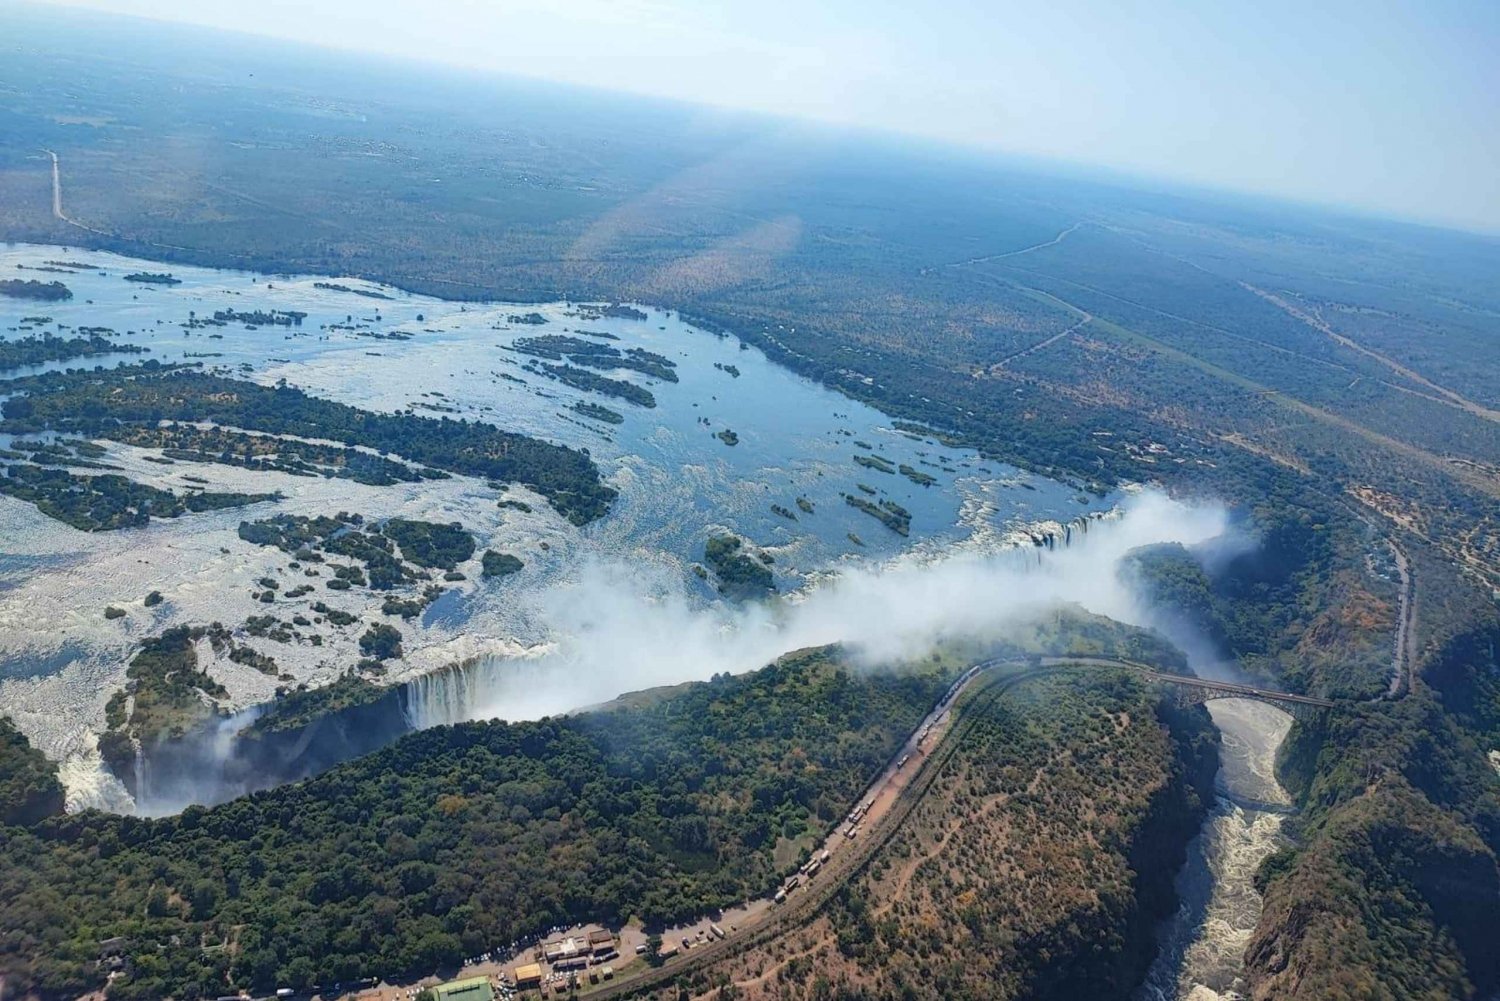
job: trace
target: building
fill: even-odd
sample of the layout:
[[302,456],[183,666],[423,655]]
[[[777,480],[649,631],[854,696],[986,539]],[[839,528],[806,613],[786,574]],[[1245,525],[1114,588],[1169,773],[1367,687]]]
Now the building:
[[543,947],[543,956],[548,964],[556,964],[587,956],[591,951],[588,938],[581,937],[569,937],[556,941],[546,943]]
[[513,971],[513,977],[518,988],[530,988],[539,986],[542,978],[542,969],[539,964],[533,963],[516,967]]
[[614,948],[615,936],[610,931],[601,929],[590,932],[587,938],[592,952],[597,955],[609,952]]
[[435,1001],[495,1001],[495,993],[489,979],[483,975],[444,983],[432,988]]

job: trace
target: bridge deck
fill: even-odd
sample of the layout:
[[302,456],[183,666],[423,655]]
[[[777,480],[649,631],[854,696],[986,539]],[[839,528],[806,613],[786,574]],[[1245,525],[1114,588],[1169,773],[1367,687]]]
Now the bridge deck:
[[1134,670],[1151,680],[1164,683],[1224,693],[1224,697],[1240,696],[1265,701],[1275,701],[1320,708],[1330,708],[1337,704],[1329,700],[1303,695],[1263,689],[1245,685],[1161,672],[1144,663],[1105,657],[1043,657],[1042,663],[1049,666],[1061,666],[1072,663],[1094,666],[1122,667]]

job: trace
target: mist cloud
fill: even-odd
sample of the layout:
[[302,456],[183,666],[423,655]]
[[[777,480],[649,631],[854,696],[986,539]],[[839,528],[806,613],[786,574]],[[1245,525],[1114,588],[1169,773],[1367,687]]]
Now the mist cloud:
[[414,721],[423,725],[477,718],[531,719],[598,704],[628,691],[753,670],[794,649],[844,642],[862,664],[872,667],[921,656],[939,641],[999,639],[1016,627],[1069,603],[1133,625],[1150,625],[1154,615],[1120,571],[1123,557],[1140,546],[1173,542],[1191,546],[1224,536],[1230,522],[1222,505],[1175,501],[1158,492],[1145,491],[1129,499],[1117,513],[1073,532],[1071,544],[1050,549],[1026,546],[982,553],[956,552],[923,561],[903,559],[878,567],[851,569],[774,604],[696,606],[670,570],[615,563],[593,563],[576,582],[539,595],[540,612],[557,639],[529,659],[495,659],[458,675],[437,676],[417,684],[431,688],[417,700]]

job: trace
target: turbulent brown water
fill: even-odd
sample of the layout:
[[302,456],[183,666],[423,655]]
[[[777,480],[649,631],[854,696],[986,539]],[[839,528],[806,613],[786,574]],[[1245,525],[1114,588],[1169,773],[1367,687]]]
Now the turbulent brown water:
[[1257,867],[1278,846],[1290,801],[1274,776],[1275,755],[1291,724],[1290,718],[1272,707],[1248,700],[1228,699],[1209,702],[1209,710],[1222,735],[1216,802],[1197,838],[1189,846],[1188,859],[1175,881],[1181,906],[1161,929],[1162,949],[1135,1001],[1229,1001],[1244,998],[1243,953],[1261,913],[1262,899],[1252,883]]

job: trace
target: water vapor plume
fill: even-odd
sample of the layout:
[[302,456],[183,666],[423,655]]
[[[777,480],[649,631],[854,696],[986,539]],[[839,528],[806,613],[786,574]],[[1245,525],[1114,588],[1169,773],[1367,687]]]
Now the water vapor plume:
[[[1068,603],[1133,625],[1147,623],[1151,613],[1121,571],[1125,555],[1142,546],[1175,542],[1189,547],[1224,534],[1228,521],[1225,509],[1217,504],[1180,502],[1150,490],[1128,499],[1115,514],[1071,531],[1052,531],[1052,542],[981,552],[961,551],[926,559],[904,558],[882,566],[849,570],[775,604],[696,606],[669,573],[618,564],[595,563],[576,582],[540,596],[540,613],[552,626],[555,642],[532,658],[485,661],[475,668],[483,677],[435,683],[430,706],[413,705],[414,721],[426,726],[466,718],[531,719],[602,702],[628,691],[753,670],[794,649],[843,642],[863,665],[872,666],[920,656],[940,641],[1001,639],[1011,629]],[[463,694],[437,689],[462,682]]]
[[[210,804],[306,776],[390,742],[408,730],[481,719],[526,720],[584,709],[628,692],[754,670],[795,649],[841,642],[863,670],[921,657],[941,642],[976,643],[998,640],[1067,604],[1138,626],[1151,623],[1154,612],[1139,597],[1125,568],[1127,555],[1140,547],[1170,542],[1191,546],[1222,536],[1229,521],[1218,504],[1176,502],[1157,492],[1141,492],[1110,515],[1081,517],[1068,525],[1044,524],[1014,535],[1008,546],[911,553],[883,565],[849,568],[811,584],[782,601],[705,604],[685,586],[681,569],[649,562],[594,562],[572,583],[538,591],[524,613],[547,626],[551,641],[527,656],[488,657],[411,679],[348,719],[335,713],[282,740],[244,740],[238,733],[264,709],[254,706],[181,739],[144,749],[131,776],[135,812],[157,815],[176,812],[193,803]],[[114,808],[124,789],[112,780],[76,803]]]

